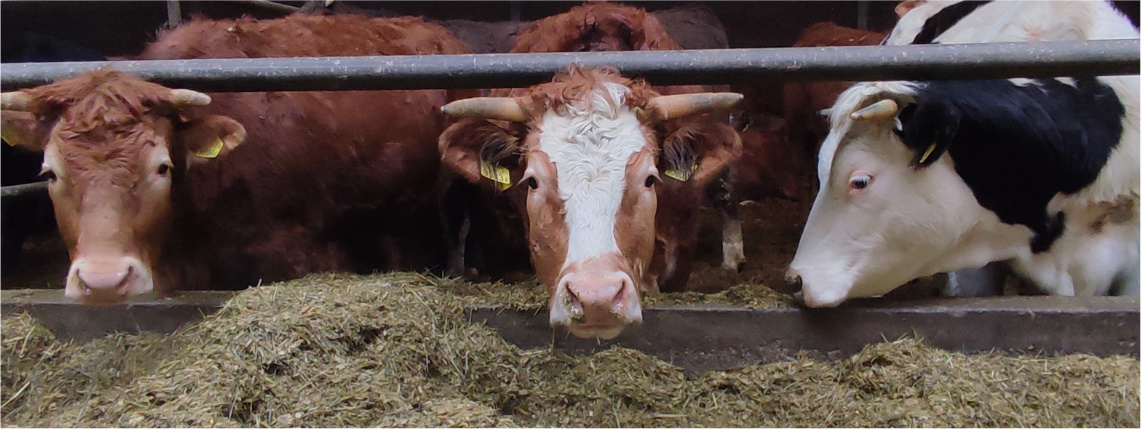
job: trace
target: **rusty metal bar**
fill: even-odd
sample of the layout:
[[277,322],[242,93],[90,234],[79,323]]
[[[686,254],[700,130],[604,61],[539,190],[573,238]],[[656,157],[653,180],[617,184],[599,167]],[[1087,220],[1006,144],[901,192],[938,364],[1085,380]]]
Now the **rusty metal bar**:
[[3,64],[0,85],[4,91],[36,86],[103,66],[111,66],[168,86],[218,92],[261,91],[347,90],[521,87],[549,80],[552,75],[572,64],[617,67],[627,74],[644,77],[655,85],[690,84],[722,84],[763,80],[928,80],[1107,75],[1131,75],[1141,73],[1141,44],[1137,39],[1069,42],[997,43],[980,44],[740,49],[668,51],[410,56],[226,59],[100,62],[29,63]]

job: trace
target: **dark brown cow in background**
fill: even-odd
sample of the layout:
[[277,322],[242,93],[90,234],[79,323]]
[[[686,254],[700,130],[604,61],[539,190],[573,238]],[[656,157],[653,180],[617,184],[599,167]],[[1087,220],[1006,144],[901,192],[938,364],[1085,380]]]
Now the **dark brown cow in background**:
[[[21,144],[45,149],[45,173],[54,179],[49,186],[59,224],[72,258],[65,294],[91,302],[117,302],[134,293],[192,288],[240,288],[264,282],[294,278],[314,271],[412,269],[441,264],[444,254],[433,192],[439,166],[436,139],[448,122],[438,109],[451,99],[443,90],[409,91],[288,92],[204,94],[172,90],[115,72],[100,71],[47,86],[4,95],[4,127],[22,124]],[[416,18],[372,19],[350,15],[331,17],[297,15],[277,20],[195,20],[161,34],[138,59],[214,58],[471,53],[445,29]]]
[[[829,131],[825,118],[820,115],[820,111],[830,108],[834,103],[838,95],[850,86],[853,82],[839,81],[820,81],[818,82],[788,82],[784,88],[784,115],[791,142],[797,145],[802,145],[811,153],[814,160],[820,144]],[[879,45],[887,35],[887,32],[874,32],[843,27],[831,22],[819,22],[809,27],[801,33],[794,47],[858,46]]]
[[[824,81],[788,82],[781,86],[768,82],[734,86],[747,96],[743,107],[735,112],[734,124],[742,136],[743,156],[735,166],[735,175],[732,183],[734,191],[740,200],[757,200],[765,198],[780,198],[798,201],[806,217],[816,193],[816,158],[819,147],[828,130],[827,123],[819,112],[832,106],[837,96],[852,82]],[[878,45],[887,34],[843,27],[830,22],[819,22],[804,30],[793,47],[853,46]]]
[[[698,4],[688,4],[668,9],[648,13],[658,20],[671,38],[684,49],[724,49],[729,47],[727,34],[720,20],[709,6]],[[536,21],[501,21],[489,22],[461,19],[434,20],[430,19],[428,21],[445,27],[466,44],[476,53],[506,53],[516,45],[516,38]],[[355,14],[373,17],[395,17],[401,14],[385,8],[363,8],[340,0],[329,4],[324,0],[310,0],[300,10],[305,13],[330,14]]]

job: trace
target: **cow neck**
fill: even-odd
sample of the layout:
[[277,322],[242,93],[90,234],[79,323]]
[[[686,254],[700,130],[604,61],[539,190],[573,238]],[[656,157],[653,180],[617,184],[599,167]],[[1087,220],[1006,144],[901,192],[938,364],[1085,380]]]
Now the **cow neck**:
[[[942,103],[961,117],[947,149],[956,170],[970,189],[981,206],[995,213],[1002,222],[1027,226],[1036,234],[1030,242],[1035,253],[1046,251],[1063,232],[1064,213],[1048,213],[1047,205],[1057,194],[1072,195],[1091,185],[1097,178],[1122,136],[1124,108],[1112,89],[1093,78],[1077,78],[1072,86],[1055,79],[1034,80],[1023,86],[1007,80],[929,82],[917,96],[917,104]],[[929,145],[928,141],[908,141],[913,138],[904,133],[904,143],[914,150]],[[912,119],[906,113],[900,117],[905,123]]]
[[965,209],[978,211],[975,223],[957,241],[955,245],[949,246],[947,252],[935,259],[941,262],[941,266],[928,266],[924,271],[929,275],[967,268],[977,268],[992,262],[1026,257],[1030,254],[1027,244],[1035,234],[1024,226],[1007,224],[998,219],[994,213],[978,205]]
[[173,177],[171,189],[171,226],[162,247],[162,253],[160,257],[154,264],[155,287],[162,292],[168,292],[186,290],[188,286],[198,289],[214,286],[209,284],[197,285],[188,285],[187,282],[199,280],[208,282],[210,279],[192,279],[188,277],[187,273],[196,260],[194,251],[191,247],[195,241],[190,239],[189,234],[194,234],[193,230],[195,226],[193,221],[194,215],[189,203],[190,199],[189,192],[185,186],[181,186],[191,175],[183,173],[177,176]]

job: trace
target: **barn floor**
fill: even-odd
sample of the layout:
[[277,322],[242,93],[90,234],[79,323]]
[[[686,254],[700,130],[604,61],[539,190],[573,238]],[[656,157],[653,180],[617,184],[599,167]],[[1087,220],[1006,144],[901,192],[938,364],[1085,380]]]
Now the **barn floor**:
[[848,359],[829,361],[803,356],[734,370],[693,374],[636,350],[614,347],[580,358],[550,348],[523,350],[505,342],[492,328],[465,320],[463,308],[501,299],[520,309],[541,305],[542,294],[533,287],[445,281],[412,274],[370,276],[322,275],[244,291],[218,313],[171,335],[112,336],[84,343],[60,342],[28,315],[7,316],[3,319],[0,349],[3,365],[0,419],[7,426],[747,426],[1138,426],[1139,361],[1131,357],[966,355],[942,351],[909,339],[872,345]]

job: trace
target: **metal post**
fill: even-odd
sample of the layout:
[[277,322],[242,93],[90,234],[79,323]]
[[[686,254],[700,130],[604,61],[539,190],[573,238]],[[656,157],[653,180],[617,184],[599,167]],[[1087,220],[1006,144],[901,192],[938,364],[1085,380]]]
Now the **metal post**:
[[181,14],[179,0],[167,0],[167,10],[168,20],[166,24],[166,28],[171,29],[176,28],[181,21]]
[[857,3],[857,29],[866,31],[868,22],[868,4],[867,0],[859,0]]

